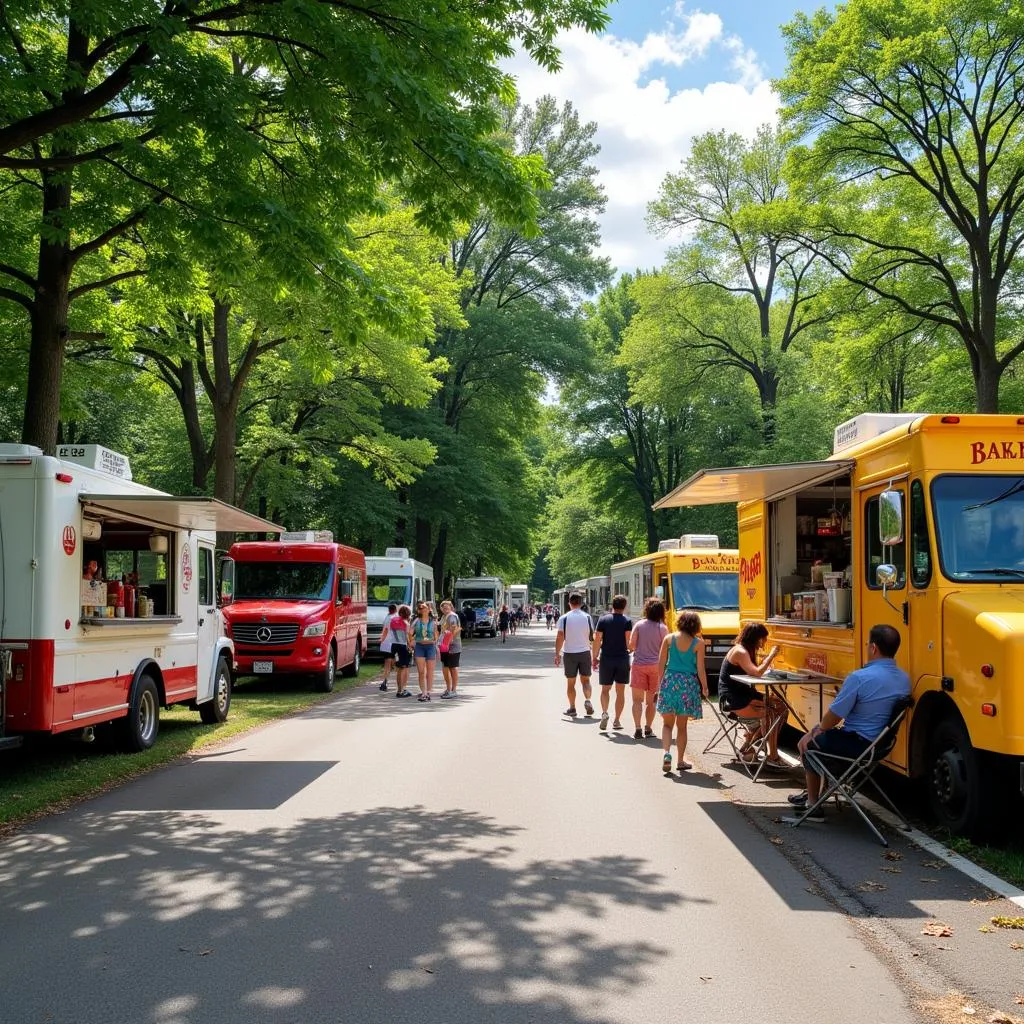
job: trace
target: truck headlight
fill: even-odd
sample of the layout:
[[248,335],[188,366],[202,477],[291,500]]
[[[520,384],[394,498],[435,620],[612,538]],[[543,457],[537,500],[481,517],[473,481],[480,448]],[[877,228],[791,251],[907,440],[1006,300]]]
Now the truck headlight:
[[322,636],[326,633],[327,627],[327,621],[322,621],[305,627],[303,631],[303,637],[311,637]]

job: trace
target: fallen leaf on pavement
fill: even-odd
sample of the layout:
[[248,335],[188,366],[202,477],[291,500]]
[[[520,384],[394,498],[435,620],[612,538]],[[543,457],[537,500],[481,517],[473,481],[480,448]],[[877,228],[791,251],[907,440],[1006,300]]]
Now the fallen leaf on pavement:
[[858,890],[865,892],[878,892],[887,890],[887,886],[884,884],[870,880],[868,880],[861,883],[857,886]]
[[699,976],[699,980],[703,982],[708,982],[712,980],[712,976]]
[[899,874],[903,871],[901,868],[892,866],[881,866],[881,871],[891,874]]
[[952,936],[953,932],[950,926],[941,922],[935,921],[931,921],[924,924],[922,928],[921,934],[936,937],[945,937]]
[[777,824],[782,823],[783,819],[780,817],[774,817],[770,819],[772,824],[773,823]]
[[942,869],[947,866],[943,862],[935,860],[927,860],[922,862],[922,866],[931,869]]
[[992,929],[987,925],[983,925],[979,927],[978,931],[982,933],[991,933]]
[[1001,928],[1020,929],[1024,929],[1024,917],[1012,917],[998,916],[991,918],[991,923]]
[[1015,942],[1009,943],[1011,950],[1024,950],[1024,944]]
[[893,850],[885,851],[884,859],[891,861],[898,861],[902,860],[904,856],[901,852]]
[[775,845],[783,845],[783,839],[778,836],[770,836],[770,842]]
[[431,974],[435,972],[431,969],[425,967],[421,969],[426,973]]
[[199,952],[198,956],[199,955],[204,957],[212,954],[215,951],[212,949],[204,949]]
[[925,883],[936,883],[940,880],[936,878],[925,877],[920,878],[920,882]]

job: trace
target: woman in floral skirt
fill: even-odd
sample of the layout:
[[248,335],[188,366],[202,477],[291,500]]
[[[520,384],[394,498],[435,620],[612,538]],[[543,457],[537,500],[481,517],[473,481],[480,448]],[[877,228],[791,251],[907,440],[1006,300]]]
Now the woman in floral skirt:
[[661,647],[658,669],[661,681],[657,701],[657,710],[663,717],[662,741],[663,749],[662,771],[669,775],[672,770],[671,743],[674,729],[676,730],[677,768],[681,773],[694,767],[684,757],[687,741],[688,718],[702,719],[702,697],[709,695],[705,667],[704,641],[700,638],[701,624],[699,616],[691,611],[679,614],[676,625],[677,632],[666,636]]

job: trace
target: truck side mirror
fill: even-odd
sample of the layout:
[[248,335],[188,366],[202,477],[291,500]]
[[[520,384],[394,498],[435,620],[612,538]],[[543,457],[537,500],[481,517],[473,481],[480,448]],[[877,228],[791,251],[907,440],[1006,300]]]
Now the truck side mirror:
[[896,584],[898,580],[898,571],[896,566],[891,564],[882,564],[876,567],[876,578],[878,585],[885,589]]
[[233,601],[234,579],[234,572],[235,564],[232,558],[226,557],[220,561],[220,584],[218,594],[218,604],[222,607],[229,605]]
[[903,502],[901,492],[894,490],[886,490],[879,495],[879,541],[882,546],[890,546],[902,543],[904,536],[904,525]]

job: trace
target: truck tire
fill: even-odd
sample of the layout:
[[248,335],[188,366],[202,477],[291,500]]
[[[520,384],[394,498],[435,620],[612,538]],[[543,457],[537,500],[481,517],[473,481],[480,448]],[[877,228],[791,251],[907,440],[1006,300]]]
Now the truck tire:
[[156,740],[159,729],[159,697],[157,685],[151,675],[143,673],[136,682],[130,697],[127,716],[119,721],[121,745],[130,752],[142,752],[152,747]]
[[219,656],[215,675],[214,694],[212,699],[199,705],[199,712],[202,723],[210,725],[223,723],[227,719],[231,702],[232,684],[230,668],[225,658]]
[[357,636],[353,661],[342,669],[342,675],[349,678],[357,676],[361,666],[361,647],[362,641],[361,637]]
[[991,821],[987,821],[993,788],[983,776],[981,754],[972,747],[966,727],[958,716],[946,715],[935,724],[929,744],[928,773],[926,778],[929,806],[937,822],[952,833],[979,839],[991,826]]
[[315,689],[319,692],[329,693],[333,691],[336,673],[336,650],[333,643],[329,647],[328,659],[325,668],[316,678],[316,682]]

